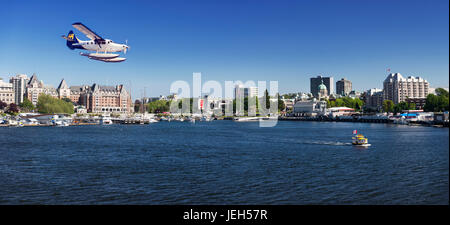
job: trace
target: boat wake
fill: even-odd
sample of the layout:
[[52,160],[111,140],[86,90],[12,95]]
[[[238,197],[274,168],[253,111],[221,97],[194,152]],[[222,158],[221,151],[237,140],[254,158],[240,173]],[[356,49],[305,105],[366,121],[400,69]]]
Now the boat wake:
[[320,145],[324,145],[341,146],[348,146],[353,144],[350,142],[344,143],[346,142],[338,142],[322,141],[311,141],[309,142],[301,142],[301,144],[305,144]]

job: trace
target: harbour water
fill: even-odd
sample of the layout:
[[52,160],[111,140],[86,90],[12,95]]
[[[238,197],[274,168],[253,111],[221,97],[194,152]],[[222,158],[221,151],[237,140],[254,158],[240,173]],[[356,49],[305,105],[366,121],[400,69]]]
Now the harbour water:
[[[421,127],[386,124],[280,121],[276,127],[260,128],[257,122],[214,121],[193,123],[181,122],[161,122],[148,125],[125,125],[50,127],[0,127],[0,204],[449,204],[449,130],[445,128]],[[368,148],[358,148],[351,145],[352,129],[356,129],[367,137],[372,146]]]

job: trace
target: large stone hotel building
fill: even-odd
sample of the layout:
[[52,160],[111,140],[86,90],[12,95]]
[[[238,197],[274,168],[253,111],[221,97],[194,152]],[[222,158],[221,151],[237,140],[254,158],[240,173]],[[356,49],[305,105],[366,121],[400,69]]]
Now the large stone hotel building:
[[133,111],[131,96],[126,89],[122,85],[112,86],[102,86],[94,83],[92,86],[87,85],[79,86],[71,86],[69,87],[64,79],[62,80],[57,88],[45,85],[43,82],[38,80],[36,75],[34,73],[27,85],[25,96],[35,105],[37,105],[39,94],[47,94],[58,99],[66,98],[70,99],[74,104],[84,106],[88,112],[99,113],[105,112],[128,113]]

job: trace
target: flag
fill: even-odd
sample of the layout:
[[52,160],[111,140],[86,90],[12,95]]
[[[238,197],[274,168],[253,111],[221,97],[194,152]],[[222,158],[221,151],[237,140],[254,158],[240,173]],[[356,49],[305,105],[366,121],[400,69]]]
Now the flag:
[[356,135],[357,134],[357,130],[353,130],[353,135]]

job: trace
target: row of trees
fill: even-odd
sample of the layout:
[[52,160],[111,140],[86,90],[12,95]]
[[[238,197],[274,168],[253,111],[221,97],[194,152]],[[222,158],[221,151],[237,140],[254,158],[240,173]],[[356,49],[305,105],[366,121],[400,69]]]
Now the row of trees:
[[[146,104],[142,104],[140,100],[135,100],[135,112],[140,112],[143,107],[147,112],[154,113],[161,113],[170,111],[172,101],[164,100],[159,100],[151,102]],[[270,106],[270,100],[264,96],[268,95],[267,89],[263,98],[258,98],[254,97],[253,101],[257,102],[256,103],[256,113],[259,113],[259,108],[260,110],[262,106],[258,103],[265,100],[266,106]],[[178,104],[178,108],[182,108],[183,104],[186,104],[186,101],[189,101],[189,112],[193,112],[193,108],[194,100],[193,98],[188,98],[184,99],[180,99],[175,103]],[[281,98],[279,94],[274,97],[278,99],[278,111],[285,109],[285,105]],[[243,102],[244,106],[244,113],[247,113],[249,109],[249,98],[245,97]],[[233,101],[233,113],[236,113],[236,98]],[[207,107],[209,106],[204,106]]]
[[4,112],[13,115],[17,114],[20,111],[25,112],[29,112],[36,111],[40,113],[50,114],[57,113],[61,113],[74,114],[74,107],[70,99],[58,99],[46,94],[40,94],[36,108],[29,99],[25,98],[22,103],[18,105],[12,103],[8,106],[5,102],[0,101],[0,110],[4,110]]
[[389,112],[398,113],[403,111],[404,110],[412,110],[416,109],[416,104],[414,103],[401,102],[397,104],[394,104],[394,102],[390,100],[384,100],[383,103],[382,107],[384,112]]
[[[449,109],[449,92],[442,88],[438,88],[435,90],[436,94],[429,94],[426,99],[425,105],[423,109],[428,112],[437,112],[448,111]],[[416,104],[414,103],[401,102],[397,104],[394,104],[393,101],[389,100],[384,100],[383,103],[383,111],[386,112],[400,113],[403,110],[412,110],[416,109]]]
[[326,100],[327,104],[327,108],[334,107],[346,107],[355,109],[357,111],[361,110],[363,108],[364,104],[364,103],[361,99],[357,98],[343,97],[344,98],[339,98],[335,100]]

